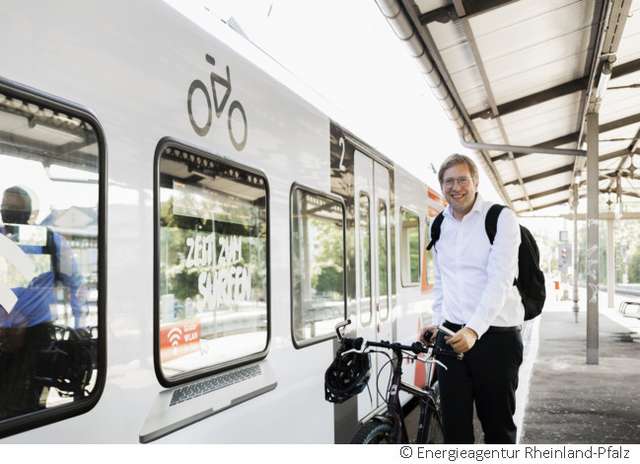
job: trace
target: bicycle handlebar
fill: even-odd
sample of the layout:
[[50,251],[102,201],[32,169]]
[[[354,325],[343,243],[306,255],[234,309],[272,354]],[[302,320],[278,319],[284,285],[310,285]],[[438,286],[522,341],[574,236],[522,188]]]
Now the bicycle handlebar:
[[432,345],[426,346],[418,340],[411,345],[404,345],[400,343],[382,340],[378,342],[374,341],[365,341],[362,337],[354,338],[345,338],[341,332],[342,329],[351,323],[350,319],[337,323],[335,328],[338,338],[346,349],[344,351],[353,350],[361,351],[363,343],[365,343],[365,349],[369,347],[376,347],[390,349],[397,352],[402,351],[407,351],[412,352],[417,355],[423,353],[428,354],[431,347],[433,355],[440,355],[456,357],[459,360],[463,359],[464,353],[458,353],[440,348]]
[[456,353],[456,352],[443,349],[434,345],[425,345],[420,342],[415,342],[411,345],[403,345],[399,343],[385,341],[384,339],[379,342],[369,341],[365,342],[367,347],[377,347],[390,349],[396,351],[407,351],[412,352],[416,355],[422,353],[429,354],[430,350],[436,356],[441,355],[455,357],[459,360],[463,360],[464,354],[462,353]]
[[425,346],[420,342],[415,342],[411,345],[404,345],[399,343],[382,340],[379,342],[371,341],[367,341],[366,344],[367,347],[377,347],[403,351],[409,351],[415,354],[425,353],[425,354],[429,352],[429,347]]

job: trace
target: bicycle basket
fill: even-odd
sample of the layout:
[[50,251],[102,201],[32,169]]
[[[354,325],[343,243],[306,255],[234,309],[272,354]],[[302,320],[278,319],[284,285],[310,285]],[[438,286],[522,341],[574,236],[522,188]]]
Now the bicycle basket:
[[342,356],[342,351],[339,351],[334,360],[325,373],[325,399],[330,402],[337,403],[341,403],[363,391],[367,386],[370,376],[371,365],[368,353],[352,352]]

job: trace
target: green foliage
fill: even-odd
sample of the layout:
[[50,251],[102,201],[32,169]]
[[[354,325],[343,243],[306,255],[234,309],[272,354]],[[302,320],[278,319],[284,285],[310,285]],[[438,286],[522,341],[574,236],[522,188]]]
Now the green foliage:
[[640,249],[636,249],[635,253],[629,258],[628,275],[629,283],[640,283]]
[[316,290],[320,294],[330,294],[343,288],[343,274],[339,269],[334,266],[326,266],[321,269],[319,274],[315,275],[313,279],[316,282],[312,282]]
[[409,247],[410,251],[409,255],[410,271],[410,277],[412,282],[416,282],[419,280],[420,270],[420,257],[419,240],[419,236],[418,229],[414,229],[409,238]]

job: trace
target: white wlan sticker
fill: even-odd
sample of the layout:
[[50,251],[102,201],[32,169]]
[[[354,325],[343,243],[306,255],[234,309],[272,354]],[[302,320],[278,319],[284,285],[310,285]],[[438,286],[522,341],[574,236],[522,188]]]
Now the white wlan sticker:
[[[19,273],[28,280],[32,279],[35,273],[35,267],[31,258],[16,244],[4,235],[0,234],[0,256],[6,260],[10,265],[14,266]],[[0,305],[2,305],[7,313],[11,312],[17,301],[16,296],[6,282],[0,280]]]

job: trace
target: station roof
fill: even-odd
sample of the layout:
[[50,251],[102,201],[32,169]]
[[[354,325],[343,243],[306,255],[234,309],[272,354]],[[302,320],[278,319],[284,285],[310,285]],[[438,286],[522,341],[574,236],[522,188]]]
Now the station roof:
[[[630,196],[640,198],[640,172],[635,173],[633,153],[640,168],[640,0],[599,1],[595,0],[453,0],[402,0],[397,4],[404,21],[408,21],[445,86],[470,135],[466,141],[487,144],[584,150],[586,143],[585,113],[599,109],[599,138],[600,192],[610,192],[613,200]],[[580,197],[586,196],[586,183],[578,175],[587,159],[583,156],[518,152],[514,147],[508,150],[481,150],[486,166],[504,200],[518,213],[528,213],[571,202],[572,185],[578,179]]]

